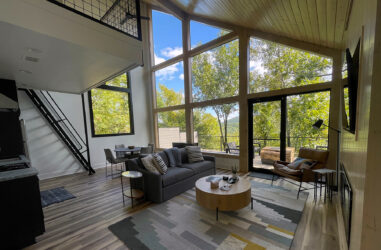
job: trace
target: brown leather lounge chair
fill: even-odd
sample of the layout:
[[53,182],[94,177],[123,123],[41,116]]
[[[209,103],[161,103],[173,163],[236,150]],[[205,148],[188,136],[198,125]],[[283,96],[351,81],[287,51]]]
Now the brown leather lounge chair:
[[[274,162],[274,166],[272,182],[273,185],[274,176],[275,174],[285,178],[291,179],[295,181],[299,182],[299,188],[297,198],[299,198],[299,193],[302,191],[311,189],[313,188],[303,188],[302,185],[303,182],[309,183],[315,181],[315,176],[312,170],[317,169],[326,168],[326,164],[328,157],[329,152],[327,151],[312,149],[304,148],[300,148],[298,157],[306,159],[310,159],[314,161],[310,168],[295,169],[287,166],[291,163],[287,162],[279,161]],[[289,183],[296,184],[291,182]]]

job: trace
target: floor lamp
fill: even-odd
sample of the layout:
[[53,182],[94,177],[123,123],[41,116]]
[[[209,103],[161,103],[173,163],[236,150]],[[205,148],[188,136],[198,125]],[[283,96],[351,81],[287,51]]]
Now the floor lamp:
[[336,168],[337,173],[336,174],[337,184],[338,186],[338,181],[339,165],[340,145],[340,141],[341,131],[337,129],[332,127],[325,124],[324,124],[322,119],[320,119],[317,121],[311,126],[316,129],[320,129],[322,125],[323,126],[327,127],[337,132],[337,147],[336,166],[337,170]]

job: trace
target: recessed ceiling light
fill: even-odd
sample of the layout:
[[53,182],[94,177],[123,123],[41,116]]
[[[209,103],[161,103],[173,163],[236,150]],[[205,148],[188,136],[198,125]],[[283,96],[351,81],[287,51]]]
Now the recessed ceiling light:
[[26,74],[32,74],[32,72],[27,70],[19,70],[19,72]]

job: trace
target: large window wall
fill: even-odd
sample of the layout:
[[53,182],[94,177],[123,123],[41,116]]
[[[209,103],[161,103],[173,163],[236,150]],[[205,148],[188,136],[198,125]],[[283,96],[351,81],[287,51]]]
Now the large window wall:
[[[153,28],[152,40],[154,51],[152,66],[153,89],[156,100],[153,105],[155,120],[155,135],[157,147],[164,148],[171,147],[171,142],[197,142],[204,151],[223,153],[227,152],[228,144],[239,147],[247,137],[247,126],[245,120],[248,113],[247,99],[269,97],[281,94],[289,96],[290,110],[289,117],[293,117],[293,108],[302,105],[304,100],[318,99],[317,102],[325,102],[330,99],[330,92],[325,92],[321,94],[301,95],[303,93],[323,91],[331,89],[333,80],[333,59],[329,57],[329,51],[311,49],[316,52],[322,52],[323,56],[307,52],[304,46],[300,46],[302,50],[295,49],[259,38],[254,38],[255,32],[249,30],[243,34],[241,29],[218,28],[186,18],[182,20],[168,14],[161,14],[157,10],[152,10]],[[159,20],[160,14],[174,21],[176,26],[169,39],[156,35],[163,21]],[[322,148],[327,146],[327,131],[321,131],[323,139],[318,143]],[[290,141],[295,147],[308,146],[310,142],[302,142]],[[329,123],[329,113],[325,112],[321,118]],[[313,112],[313,107],[308,107],[308,112],[317,116],[321,115]],[[172,57],[166,55],[165,51],[176,51]],[[297,126],[297,121],[290,121],[288,127]],[[317,117],[313,116],[301,122],[310,122]],[[239,75],[247,70],[247,78]],[[239,156],[243,152],[238,150],[234,154]],[[325,110],[330,110],[329,102]],[[243,151],[246,158],[249,152]],[[158,56],[166,60],[157,60]],[[244,120],[246,124],[239,124]],[[243,150],[248,148],[247,143]]]
[[282,89],[307,85],[317,83],[327,82],[332,80],[332,59],[327,57],[308,52],[295,49],[276,43],[251,37],[250,42],[250,61],[249,65],[250,69],[250,79],[249,83],[250,89],[250,93],[255,93]]
[[[239,43],[237,35],[228,30],[214,27],[195,21],[190,21],[182,25],[182,34],[177,32],[172,33],[176,44],[167,37],[157,36],[159,26],[169,19],[173,20],[176,25],[181,21],[172,16],[152,10],[153,22],[153,32],[152,36],[154,52],[153,72],[154,86],[156,101],[154,105],[154,109],[156,124],[156,143],[159,148],[170,148],[173,142],[194,142],[199,143],[203,150],[225,152],[227,143],[234,141],[239,146],[239,111],[238,103],[228,98],[238,98],[239,90]],[[172,57],[166,57],[166,60],[157,60],[158,56],[165,56],[165,51],[175,51],[180,52]],[[219,105],[211,105],[210,101],[217,101]],[[191,34],[183,41],[184,34]]]

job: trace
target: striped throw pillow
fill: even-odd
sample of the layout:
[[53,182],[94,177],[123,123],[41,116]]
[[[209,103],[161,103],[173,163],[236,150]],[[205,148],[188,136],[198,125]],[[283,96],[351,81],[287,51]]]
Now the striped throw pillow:
[[167,171],[167,166],[166,164],[162,158],[159,154],[156,153],[154,154],[153,155],[155,166],[157,169],[161,174],[165,174]]
[[155,161],[152,155],[151,154],[141,159],[142,162],[144,166],[148,171],[156,174],[160,174],[160,173],[157,169],[155,165]]
[[204,159],[202,155],[200,147],[196,146],[188,146],[186,147],[185,148],[187,152],[188,160],[189,164],[190,163],[203,161]]

